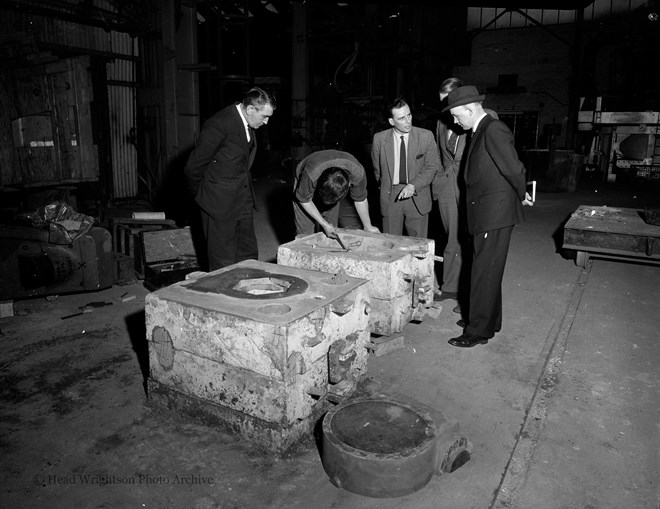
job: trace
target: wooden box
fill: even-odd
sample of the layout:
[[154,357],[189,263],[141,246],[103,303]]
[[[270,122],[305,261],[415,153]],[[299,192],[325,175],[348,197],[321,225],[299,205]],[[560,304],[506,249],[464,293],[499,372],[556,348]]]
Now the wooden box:
[[180,228],[157,231],[142,231],[140,235],[144,267],[144,286],[151,291],[184,280],[187,273],[201,270],[197,258],[189,228]]

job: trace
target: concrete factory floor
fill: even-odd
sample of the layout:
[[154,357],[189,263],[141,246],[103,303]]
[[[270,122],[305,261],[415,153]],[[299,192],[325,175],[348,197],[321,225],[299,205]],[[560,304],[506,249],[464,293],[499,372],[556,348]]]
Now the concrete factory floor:
[[[526,209],[526,222],[515,228],[504,283],[504,328],[488,345],[459,350],[446,342],[460,333],[452,303],[446,304],[438,317],[405,326],[406,348],[368,360],[369,382],[382,392],[409,395],[459,422],[462,434],[474,442],[472,459],[453,473],[435,477],[420,491],[397,499],[366,498],[334,487],[326,476],[312,438],[283,457],[265,455],[247,443],[179,415],[147,407],[143,378],[148,374],[144,321],[144,288],[141,283],[96,292],[14,302],[14,316],[0,319],[2,363],[0,446],[2,464],[0,506],[16,508],[94,507],[99,508],[390,508],[647,509],[660,507],[660,267],[598,259],[585,271],[560,252],[563,223],[580,204],[643,207],[643,198],[633,190],[608,189],[602,184],[583,184],[576,193],[538,193],[536,206]],[[257,225],[262,259],[272,262],[288,228],[274,221],[289,209],[288,187],[275,178],[257,181],[261,204]],[[77,317],[61,320],[92,300],[114,303]],[[135,299],[122,303],[124,294],[136,295]]]

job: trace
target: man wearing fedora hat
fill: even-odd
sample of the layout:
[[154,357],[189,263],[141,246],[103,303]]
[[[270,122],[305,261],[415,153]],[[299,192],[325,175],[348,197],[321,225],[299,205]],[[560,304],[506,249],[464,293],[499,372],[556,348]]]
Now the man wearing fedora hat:
[[472,243],[472,262],[470,276],[470,289],[468,310],[463,310],[464,320],[458,321],[464,328],[463,335],[449,340],[450,345],[465,348],[487,343],[502,327],[502,282],[513,226],[523,220],[522,203],[531,205],[526,194],[526,171],[514,148],[513,135],[505,123],[490,117],[481,105],[484,98],[474,86],[461,86],[450,92],[447,98],[448,104],[442,111],[449,111],[457,124],[470,132],[471,138],[465,154],[465,200],[467,225]]
[[[432,183],[433,198],[438,202],[438,208],[446,239],[443,250],[442,279],[438,281],[439,291],[434,296],[434,301],[444,301],[448,299],[459,300],[459,291],[464,289],[465,272],[462,260],[462,234],[464,230],[464,220],[462,182],[463,156],[466,146],[467,132],[455,123],[449,112],[443,112],[436,125],[436,139],[441,161],[441,165]],[[445,104],[449,93],[464,84],[460,78],[450,77],[443,81],[438,92],[441,104]],[[497,113],[489,109],[483,110],[497,120]],[[460,304],[453,309],[460,314]]]

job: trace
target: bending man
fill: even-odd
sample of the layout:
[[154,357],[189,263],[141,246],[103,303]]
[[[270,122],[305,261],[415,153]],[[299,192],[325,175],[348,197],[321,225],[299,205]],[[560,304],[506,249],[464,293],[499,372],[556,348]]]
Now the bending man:
[[329,238],[335,238],[339,215],[339,202],[349,193],[355,204],[356,209],[365,231],[379,233],[378,229],[371,224],[367,194],[367,181],[364,167],[349,153],[332,149],[314,152],[301,161],[296,168],[296,177],[294,185],[294,209],[296,234],[312,234],[321,228]]

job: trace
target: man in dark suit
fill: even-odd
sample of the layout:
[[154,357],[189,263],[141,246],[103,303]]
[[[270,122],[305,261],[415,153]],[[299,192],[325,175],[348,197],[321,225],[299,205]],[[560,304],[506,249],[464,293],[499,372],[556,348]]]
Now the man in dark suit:
[[202,225],[207,243],[209,270],[216,270],[244,260],[258,258],[258,249],[253,220],[254,194],[250,170],[256,154],[255,130],[266,124],[276,108],[274,96],[259,88],[252,88],[240,103],[233,104],[221,110],[205,122],[184,170],[188,181],[189,188],[201,210]]
[[432,199],[430,185],[439,167],[439,156],[433,133],[428,130],[412,126],[412,117],[409,106],[404,99],[398,98],[388,107],[389,122],[392,128],[379,132],[374,135],[371,153],[372,162],[376,178],[380,185],[380,204],[383,221],[383,232],[402,236],[404,224],[408,235],[415,237],[426,237],[428,230],[428,215],[432,206]]
[[[442,118],[437,121],[436,130],[436,137],[441,163],[440,169],[436,174],[432,184],[432,190],[433,198],[438,201],[438,206],[441,219],[446,236],[446,242],[443,252],[441,292],[434,295],[434,301],[443,301],[449,299],[457,300],[462,274],[463,262],[460,232],[464,230],[464,211],[461,204],[461,196],[462,158],[466,146],[467,132],[460,126],[455,123],[449,112],[443,112]],[[452,77],[443,81],[439,90],[440,103],[446,103],[446,99],[451,91],[463,85],[462,80],[456,77]],[[492,118],[499,119],[495,111],[484,109]]]
[[484,95],[480,95],[475,86],[461,86],[449,93],[447,106],[442,111],[450,111],[456,123],[462,127],[471,131],[471,139],[467,150],[465,171],[467,226],[472,242],[472,262],[470,280],[469,307],[465,316],[463,335],[449,340],[450,345],[465,348],[487,343],[502,327],[502,282],[513,226],[523,220],[522,203],[532,205],[527,199],[525,169],[518,157],[514,147],[513,136],[506,124],[489,116],[482,106]]

